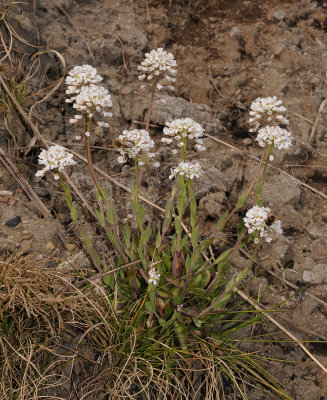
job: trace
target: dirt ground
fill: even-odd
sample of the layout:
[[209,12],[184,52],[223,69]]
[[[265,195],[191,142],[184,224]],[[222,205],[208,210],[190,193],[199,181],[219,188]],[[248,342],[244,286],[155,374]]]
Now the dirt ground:
[[[219,141],[205,138],[207,152],[190,154],[203,165],[204,177],[195,187],[203,235],[210,231],[220,214],[234,204],[240,191],[247,186],[257,166],[253,156],[260,157],[261,151],[249,130],[248,120],[250,103],[257,97],[278,96],[287,109],[291,123],[290,128],[295,138],[293,148],[276,155],[268,174],[264,191],[265,205],[275,209],[283,225],[284,236],[263,246],[252,274],[257,274],[264,269],[268,271],[255,278],[247,287],[248,293],[268,308],[282,301],[285,312],[275,318],[299,339],[315,341],[305,345],[323,365],[327,366],[327,345],[321,342],[327,340],[327,144],[325,103],[327,83],[327,2],[323,0],[104,0],[29,0],[26,5],[18,5],[11,16],[13,25],[24,38],[34,45],[59,52],[64,57],[68,70],[76,65],[89,64],[97,68],[112,96],[114,116],[109,130],[97,129],[91,144],[104,148],[93,151],[97,166],[128,187],[132,174],[128,167],[121,167],[111,143],[120,132],[144,121],[150,95],[137,79],[137,69],[146,51],[162,46],[174,54],[178,67],[177,80],[174,93],[167,91],[157,95],[153,108],[151,133],[157,144],[162,168],[147,172],[141,194],[163,207],[172,184],[168,178],[170,169],[176,160],[168,148],[160,144],[161,128],[167,119],[189,117],[202,124],[207,132]],[[14,157],[13,161],[52,213],[52,219],[43,219],[35,205],[30,201],[4,166],[0,163],[0,251],[7,252],[38,253],[39,259],[51,255],[55,261],[79,253],[80,247],[71,228],[63,194],[51,178],[41,179],[35,177],[37,149],[32,149],[25,158],[23,151],[16,149],[4,122],[0,122],[0,146]],[[265,365],[285,386],[288,394],[296,400],[327,400],[327,376],[296,344],[273,342],[269,344],[245,345],[246,349],[276,360],[281,359],[293,362],[266,361]],[[34,120],[45,138],[78,150],[75,127],[68,123],[74,111],[65,101],[65,88],[63,84],[50,98],[36,106]],[[63,69],[59,59],[53,52],[42,56],[40,68],[29,83],[34,92],[54,82],[62,76]],[[81,160],[70,176],[89,201],[94,198],[84,164]],[[117,201],[122,218],[129,214],[129,194],[105,178],[103,183]],[[13,129],[19,133],[19,146],[26,146],[33,135],[26,133],[24,122],[19,122]],[[260,391],[253,389],[248,400],[269,400]],[[21,46],[26,55],[24,62],[27,66],[36,48]],[[242,268],[247,259],[243,254],[235,258],[235,268]],[[4,224],[18,215],[22,220],[16,227],[10,227]],[[228,236],[215,242],[216,252],[223,250]],[[153,220],[159,217],[158,211],[148,206],[148,219]],[[85,209],[85,225],[91,219]]]

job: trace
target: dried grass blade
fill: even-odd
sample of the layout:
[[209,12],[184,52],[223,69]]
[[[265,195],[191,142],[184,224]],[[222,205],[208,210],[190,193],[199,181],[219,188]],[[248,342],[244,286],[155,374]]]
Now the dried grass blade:
[[52,217],[50,212],[36,194],[32,188],[10,159],[6,155],[2,148],[0,146],[0,158],[4,166],[22,188],[26,194],[35,204],[37,209],[42,213],[44,217]]
[[327,99],[327,98],[325,98],[320,105],[318,111],[313,125],[311,130],[310,135],[309,142],[312,142],[317,126],[319,121],[320,115],[325,106]]
[[327,368],[321,364],[319,360],[302,344],[300,340],[296,338],[296,337],[277,321],[271,316],[269,314],[267,310],[260,306],[248,296],[241,290],[234,290],[245,300],[250,304],[255,307],[256,310],[261,311],[267,311],[266,317],[276,326],[284,333],[292,339],[310,358],[327,374]]

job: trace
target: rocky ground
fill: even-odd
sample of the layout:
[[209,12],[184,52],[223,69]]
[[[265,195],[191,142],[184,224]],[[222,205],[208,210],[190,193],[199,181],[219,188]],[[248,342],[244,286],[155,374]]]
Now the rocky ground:
[[[287,312],[282,314],[279,321],[302,340],[327,341],[327,186],[327,143],[325,110],[327,58],[327,3],[323,0],[246,0],[134,0],[36,0],[14,8],[10,19],[17,32],[32,44],[57,51],[63,56],[68,68],[87,63],[97,68],[112,95],[114,116],[109,130],[96,129],[92,144],[104,148],[95,151],[96,165],[125,185],[130,185],[132,172],[118,164],[116,151],[112,146],[113,139],[123,130],[144,122],[149,100],[149,91],[142,89],[137,77],[137,67],[147,50],[161,46],[173,53],[178,65],[178,75],[174,93],[162,91],[155,99],[151,121],[151,132],[158,146],[162,168],[146,173],[141,194],[163,207],[172,184],[167,177],[176,160],[170,150],[160,144],[161,128],[167,120],[177,117],[190,117],[203,125],[207,133],[218,139],[205,138],[206,153],[191,152],[191,158],[199,160],[204,170],[204,178],[195,187],[203,235],[210,231],[220,214],[234,205],[240,191],[247,186],[253,175],[261,152],[249,130],[248,113],[251,102],[258,97],[278,96],[287,108],[291,122],[290,129],[295,137],[293,149],[277,154],[268,172],[264,195],[266,205],[276,210],[286,234],[270,244],[263,245],[253,275],[264,269],[270,271],[254,279],[247,289],[250,295],[268,307],[286,300],[283,306]],[[32,149],[25,158],[22,150],[17,152],[4,122],[0,122],[0,146],[11,154],[16,165],[52,214],[52,219],[43,219],[35,205],[30,201],[4,166],[0,163],[0,249],[4,252],[38,253],[39,260],[50,255],[57,260],[78,254],[80,249],[70,225],[64,198],[59,186],[50,179],[35,178],[37,149]],[[298,362],[293,364],[268,362],[267,367],[285,386],[290,396],[297,400],[325,400],[327,396],[327,376],[293,343],[276,344],[256,346],[264,356]],[[65,89],[63,85],[50,98],[36,106],[34,120],[45,138],[66,145],[77,144],[75,127],[68,123],[74,112],[65,101]],[[63,69],[59,59],[53,52],[42,56],[39,70],[29,83],[34,92],[52,83],[62,76]],[[71,175],[72,180],[90,202],[94,198],[84,164],[80,162]],[[105,178],[104,183],[117,201],[122,218],[129,214],[129,194]],[[321,363],[327,366],[327,346],[316,341],[306,346]],[[31,138],[24,129],[24,123],[18,121],[14,128],[19,146],[26,146]],[[25,45],[20,47],[26,54],[26,66],[36,49]],[[159,215],[158,211],[148,206],[148,219],[155,220]],[[235,261],[235,268],[242,267],[247,259],[243,253]],[[250,400],[269,399],[253,389]],[[223,249],[228,236],[215,242],[217,251]],[[7,222],[18,215],[22,220],[15,226],[6,226]],[[85,210],[85,224],[90,219]],[[304,289],[295,296],[298,288]]]

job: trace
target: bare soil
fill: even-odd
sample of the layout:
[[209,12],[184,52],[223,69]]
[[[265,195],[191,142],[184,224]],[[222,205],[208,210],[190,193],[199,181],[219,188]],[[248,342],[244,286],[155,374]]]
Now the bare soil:
[[[195,186],[203,234],[210,232],[220,214],[235,204],[238,195],[248,184],[258,163],[251,156],[260,157],[261,150],[248,130],[248,113],[251,102],[257,97],[278,96],[287,107],[295,140],[291,150],[276,155],[268,174],[264,194],[266,204],[277,211],[285,233],[283,237],[263,246],[252,274],[257,275],[263,268],[268,271],[255,278],[247,287],[248,293],[268,308],[282,301],[285,312],[275,318],[301,340],[312,340],[306,346],[323,365],[327,366],[327,307],[327,162],[327,120],[325,111],[327,58],[327,3],[323,0],[314,1],[306,0],[148,0],[36,0],[17,6],[11,16],[12,23],[23,37],[32,44],[57,51],[63,56],[69,69],[76,65],[90,64],[97,68],[112,95],[114,116],[109,130],[96,129],[92,144],[106,149],[93,150],[96,165],[128,187],[133,174],[127,167],[121,168],[111,142],[121,131],[144,121],[150,93],[142,89],[137,77],[137,65],[142,61],[145,51],[161,46],[174,54],[178,65],[178,74],[174,93],[166,92],[158,94],[154,106],[151,132],[157,143],[163,167],[159,171],[151,170],[146,174],[141,194],[163,207],[172,184],[167,177],[176,160],[169,150],[160,144],[161,128],[167,118],[189,116],[205,126],[206,132],[221,142],[206,138],[207,153],[191,153],[191,158],[200,160],[206,176]],[[80,248],[70,224],[61,188],[50,177],[42,180],[35,177],[38,148],[30,151],[27,156],[15,146],[2,121],[0,144],[6,151],[52,213],[52,220],[44,219],[4,166],[0,163],[0,251],[37,254],[39,260],[51,258],[56,262],[79,252]],[[296,400],[327,400],[327,376],[296,344],[272,342],[269,344],[247,344],[244,348],[275,360],[283,359],[291,362],[265,361],[265,365],[284,385],[288,394]],[[67,123],[74,111],[65,101],[65,88],[63,84],[54,95],[36,106],[37,117],[33,118],[45,138],[78,150],[75,127]],[[58,57],[53,53],[42,55],[40,68],[29,83],[34,92],[62,77],[63,70]],[[80,162],[70,177],[91,203],[94,197],[84,163]],[[108,180],[102,179],[117,202],[122,218],[130,213],[129,194]],[[21,121],[14,131],[20,133],[18,147],[26,146],[33,135]],[[226,236],[215,241],[216,251],[220,251],[234,236]],[[248,400],[269,400],[259,390],[253,389]],[[91,233],[95,235],[89,215],[76,200]],[[156,220],[161,216],[158,211],[148,206],[148,220]],[[23,221],[15,227],[8,227],[5,222],[19,215]],[[242,254],[235,259],[235,269],[243,267],[247,257]],[[36,49],[16,45],[26,53],[25,65]]]

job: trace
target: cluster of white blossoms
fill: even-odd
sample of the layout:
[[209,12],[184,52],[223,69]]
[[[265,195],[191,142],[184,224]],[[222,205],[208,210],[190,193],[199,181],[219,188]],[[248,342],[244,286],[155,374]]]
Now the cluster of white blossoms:
[[[138,70],[141,71],[141,75],[138,76],[139,80],[149,80],[156,79],[158,88],[162,90],[163,86],[158,84],[160,79],[164,79],[171,82],[175,82],[176,80],[174,77],[177,71],[176,68],[177,64],[172,54],[168,52],[161,48],[156,49],[158,50],[153,50],[149,53],[145,53],[145,58],[142,62],[140,66],[138,66]],[[170,89],[174,90],[174,87],[170,85]]]
[[[154,148],[154,142],[147,131],[135,129],[130,131],[126,130],[125,129],[116,142],[116,146],[121,154],[118,158],[118,163],[125,163],[127,160],[126,156],[134,160],[137,155],[147,155],[150,159],[156,155],[150,151]],[[139,160],[138,165],[144,165],[144,162]],[[161,164],[154,163],[154,166],[158,166]]]
[[151,283],[153,283],[153,285],[157,285],[158,282],[160,278],[160,274],[154,269],[156,268],[152,268],[151,270],[150,268],[149,274],[149,278],[148,282]]
[[[71,70],[66,78],[66,83],[68,87],[66,94],[74,95],[65,101],[69,103],[73,103],[73,107],[81,113],[76,115],[68,121],[71,123],[75,123],[79,120],[83,119],[84,114],[88,118],[93,118],[93,114],[97,112],[103,117],[112,117],[112,113],[107,110],[112,107],[112,103],[111,96],[106,88],[99,85],[102,80],[101,76],[97,74],[97,70],[91,66],[87,65],[77,66]],[[101,121],[97,121],[97,125],[104,127],[109,127],[109,123],[99,120]],[[90,132],[86,132],[86,136],[90,136]]]
[[251,107],[249,123],[252,125],[250,132],[256,132],[260,127],[271,126],[275,126],[280,124],[285,125],[289,124],[288,119],[283,115],[286,111],[286,107],[282,106],[281,107],[282,101],[277,99],[276,95],[275,97],[262,98],[258,98],[252,102]]
[[292,141],[293,137],[291,133],[285,129],[281,128],[278,126],[267,126],[260,129],[256,138],[256,139],[261,147],[265,147],[267,145],[274,145],[278,149],[289,149],[292,145]]
[[[271,212],[271,209],[268,207],[263,207],[255,206],[248,210],[244,219],[244,224],[248,229],[248,233],[258,232],[260,237],[264,237],[267,242],[269,242],[273,239],[267,235],[275,233],[278,234],[282,234],[281,221],[277,219]],[[258,243],[258,238],[254,238],[255,243]]]
[[[184,118],[182,119],[176,119],[171,122],[166,122],[166,126],[163,130],[164,134],[173,138],[176,140],[179,147],[183,147],[185,143],[186,139],[194,139],[196,143],[195,148],[200,151],[203,151],[207,149],[203,145],[203,141],[201,138],[204,134],[204,130],[202,126],[194,121],[190,118]],[[170,144],[174,140],[170,138],[162,138],[161,141]]]
[[[65,82],[68,86],[68,89],[66,90],[66,94],[72,94],[74,95],[80,93],[81,87],[86,85],[93,84],[97,84],[101,82],[103,78],[97,74],[97,69],[89,65],[86,64],[82,66],[76,66],[69,72],[67,78],[66,76]],[[75,101],[73,96],[72,101],[66,100],[67,102],[71,102]]]
[[73,155],[67,152],[64,147],[57,145],[53,145],[47,150],[43,149],[39,156],[38,163],[45,166],[43,169],[38,171],[35,175],[38,176],[43,177],[46,172],[50,170],[56,171],[54,176],[56,180],[60,178],[56,172],[60,172],[67,166],[75,165],[77,163],[73,159]]
[[180,162],[176,168],[171,169],[171,175],[169,176],[169,180],[177,176],[183,176],[192,180],[195,177],[199,177],[202,172],[199,162],[194,163],[188,162]]

